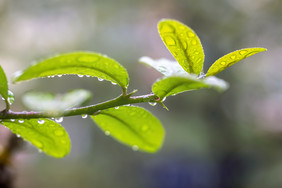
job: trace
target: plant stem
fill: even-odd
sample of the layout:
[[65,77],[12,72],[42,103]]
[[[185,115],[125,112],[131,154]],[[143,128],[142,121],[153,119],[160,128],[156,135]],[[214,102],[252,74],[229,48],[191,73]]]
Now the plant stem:
[[100,103],[93,105],[66,110],[63,114],[54,113],[50,113],[34,112],[33,111],[27,112],[14,112],[10,110],[8,111],[3,110],[5,111],[0,112],[0,119],[23,119],[42,118],[63,117],[79,115],[87,114],[90,115],[94,115],[101,110],[123,105],[130,104],[149,102],[155,102],[158,97],[153,94],[150,94],[138,96],[130,96],[133,94],[129,94],[125,95],[123,94],[118,97],[111,100]]

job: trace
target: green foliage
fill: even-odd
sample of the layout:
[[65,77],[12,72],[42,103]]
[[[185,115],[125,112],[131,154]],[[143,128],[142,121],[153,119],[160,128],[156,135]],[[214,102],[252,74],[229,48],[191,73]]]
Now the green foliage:
[[32,65],[28,68],[22,72],[18,73],[13,80],[14,83],[31,79],[44,77],[59,76],[67,74],[72,74],[76,75],[96,77],[107,80],[119,85],[125,89],[128,85],[129,80],[127,70],[113,59],[97,53],[87,52],[73,52],[75,53],[63,54],[49,58]]
[[198,74],[202,71],[204,59],[204,52],[200,40],[196,34],[192,29],[185,25],[175,20],[169,20],[163,19],[165,20],[160,21],[158,25],[159,33],[164,43],[174,57],[183,68],[183,69],[189,73]]
[[68,135],[64,128],[60,124],[48,119],[42,118],[40,119],[20,119],[17,121],[13,119],[9,120],[2,120],[1,124],[2,124],[11,130],[13,133],[18,135],[30,142],[40,150],[51,156],[59,158],[66,156],[70,152],[71,146],[70,140]]
[[24,104],[30,109],[37,112],[14,112],[9,110],[10,106],[14,100],[13,94],[9,90],[6,75],[0,65],[0,93],[5,100],[7,108],[0,113],[1,124],[9,128],[14,133],[19,135],[31,143],[39,149],[54,157],[63,157],[69,153],[71,147],[68,135],[64,128],[60,124],[45,118],[51,118],[55,116],[65,116],[82,115],[83,119],[89,114],[99,127],[104,131],[106,135],[110,135],[118,141],[129,146],[134,150],[139,150],[151,153],[156,152],[162,145],[165,132],[159,120],[149,112],[141,107],[123,105],[147,102],[158,103],[165,107],[163,103],[165,97],[188,91],[204,88],[211,88],[222,91],[228,88],[228,84],[224,81],[213,76],[243,59],[255,54],[267,50],[263,48],[247,48],[232,52],[220,58],[211,66],[206,75],[203,73],[204,53],[200,40],[194,31],[187,26],[175,20],[161,20],[158,25],[159,33],[164,43],[176,60],[177,62],[166,60],[167,59],[154,60],[148,57],[143,57],[139,61],[159,71],[163,76],[154,83],[152,87],[153,95],[152,93],[140,96],[133,96],[137,90],[128,94],[127,89],[129,82],[128,74],[125,68],[116,61],[101,54],[90,52],[75,52],[67,54],[63,54],[40,61],[32,65],[23,71],[17,73],[13,80],[14,83],[44,77],[62,76],[68,74],[84,76],[96,77],[110,81],[114,84],[118,84],[122,89],[122,94],[117,98],[94,105],[79,107],[80,105],[84,105],[91,97],[90,92],[83,90],[74,90],[63,95],[57,95],[49,93],[35,92],[27,93],[23,99]]
[[5,100],[8,100],[8,85],[6,75],[2,68],[1,64],[0,66],[0,93]]
[[187,75],[175,75],[173,76],[165,77],[158,81],[153,84],[152,89],[153,93],[161,98],[163,98],[171,95],[175,95],[182,92],[194,90],[204,88],[214,88],[218,90],[218,91],[222,91],[228,88],[228,84],[226,82],[215,77],[210,77],[207,79],[198,79],[194,77]]
[[[267,50],[264,48],[246,48],[228,54],[219,59],[211,66],[206,75],[202,72],[204,60],[204,52],[200,40],[194,31],[187,26],[175,20],[167,20],[165,19],[159,22],[159,32],[162,39],[166,46],[177,61],[181,67],[174,62],[166,60],[154,60],[145,56],[138,61],[152,67],[163,74],[165,76],[154,83],[152,87],[153,93],[159,97],[162,98],[187,91],[205,88],[213,88],[222,91],[228,88],[228,84],[221,80],[214,77],[209,77],[217,74],[223,70],[245,58],[255,54]],[[186,74],[183,69],[187,72]]]
[[120,106],[118,109],[112,108],[105,110],[100,111],[97,115],[91,117],[97,124],[105,133],[106,135],[110,135],[119,141],[130,146],[135,150],[139,149],[148,152],[156,152],[161,146],[163,141],[164,135],[164,130],[159,120],[146,110],[140,107],[134,106]]
[[23,97],[23,102],[25,106],[31,110],[48,113],[55,113],[59,115],[63,113],[65,110],[82,105],[89,101],[91,99],[92,95],[89,91],[81,89],[74,89],[76,90],[72,90],[65,94],[58,94],[56,95],[52,93],[42,92],[30,92],[26,93]]
[[230,53],[225,55],[214,62],[207,72],[206,76],[210,76],[215,75],[229,67],[242,60],[257,53],[264,51],[266,51],[266,49],[264,48],[244,48],[246,49],[241,49]]

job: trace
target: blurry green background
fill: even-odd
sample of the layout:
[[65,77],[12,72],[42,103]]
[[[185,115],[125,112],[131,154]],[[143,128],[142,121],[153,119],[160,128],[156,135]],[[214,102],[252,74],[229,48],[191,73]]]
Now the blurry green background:
[[[27,188],[63,187],[130,188],[237,188],[243,187],[254,188],[277,188],[282,186],[282,76],[281,72],[282,64],[282,0],[145,0],[139,1],[125,0],[0,0],[0,63],[10,78],[13,73],[26,67],[33,61],[60,53],[83,50],[100,52],[114,58],[127,68],[130,76],[130,90],[138,89],[140,95],[151,92],[151,85],[161,74],[137,62],[141,56],[173,59],[158,35],[157,26],[158,21],[163,18],[171,18],[179,20],[194,29],[200,37],[206,54],[205,63],[205,71],[218,58],[229,52],[246,47],[266,47],[268,51],[249,58],[218,75],[230,83],[230,89],[222,94],[209,90],[187,92],[167,99],[165,103],[171,111],[168,112],[160,106],[152,107],[147,104],[141,104],[154,113],[162,122],[166,130],[166,137],[162,149],[156,154],[136,152],[107,136],[89,119],[78,117],[65,118],[63,125],[69,133],[72,140],[72,152],[64,159],[55,159],[38,152],[34,147],[28,144],[14,158],[14,170],[16,174],[16,187]],[[20,98],[26,92],[32,90],[62,93],[74,88],[83,88],[93,91],[93,104],[118,96],[121,90],[107,82],[99,82],[94,78],[80,78],[73,76],[59,78],[41,79],[10,86],[16,97],[15,103],[11,108],[16,111],[24,110]],[[5,142],[6,129],[0,128],[1,143]]]

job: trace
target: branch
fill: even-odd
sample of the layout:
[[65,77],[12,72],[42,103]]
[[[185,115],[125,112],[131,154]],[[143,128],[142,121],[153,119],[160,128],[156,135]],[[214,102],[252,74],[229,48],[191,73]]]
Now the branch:
[[88,115],[93,115],[101,110],[123,105],[139,103],[150,102],[155,102],[159,98],[153,94],[150,94],[138,96],[130,96],[135,93],[135,91],[131,93],[126,95],[123,94],[118,97],[111,100],[100,103],[93,105],[66,110],[63,114],[59,114],[50,112],[46,113],[42,112],[36,112],[32,111],[28,112],[14,112],[10,110],[9,111],[5,111],[5,110],[0,113],[0,119],[23,119],[42,118],[63,117],[81,115],[87,114]]

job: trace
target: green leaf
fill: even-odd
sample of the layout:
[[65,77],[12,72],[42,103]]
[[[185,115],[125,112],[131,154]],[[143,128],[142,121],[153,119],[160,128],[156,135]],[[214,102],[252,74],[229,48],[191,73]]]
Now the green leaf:
[[161,79],[153,84],[152,89],[153,93],[162,99],[163,98],[168,96],[173,95],[187,91],[195,90],[203,88],[213,88],[219,91],[222,91],[228,88],[228,84],[224,81],[215,77],[210,77],[206,79],[196,79],[195,77],[189,76],[191,75],[186,76],[172,75],[174,76],[165,77]]
[[3,69],[2,68],[1,64],[0,66],[0,93],[5,100],[6,102],[8,99],[8,84],[6,75]]
[[71,143],[68,134],[63,127],[59,124],[52,121],[48,119],[28,119],[30,120],[24,119],[26,120],[21,120],[17,121],[13,120],[2,120],[1,124],[7,127],[15,134],[19,135],[24,139],[30,142],[41,151],[42,151],[49,155],[54,157],[61,158],[67,155],[70,151],[71,147]]
[[125,89],[128,85],[129,80],[127,70],[113,59],[97,53],[87,52],[73,52],[75,53],[63,54],[49,58],[32,65],[28,68],[22,72],[17,72],[12,82],[18,82],[32,79],[36,78],[47,77],[58,75],[72,74],[86,76],[96,77],[107,80],[119,85]]
[[215,61],[212,66],[211,66],[207,72],[206,77],[215,75],[229,67],[242,60],[257,53],[268,50],[264,48],[244,48],[246,49],[241,49],[227,54]]
[[130,146],[135,150],[139,149],[148,152],[156,152],[162,145],[165,133],[160,121],[148,111],[140,107],[134,106],[120,106],[118,109],[112,108],[105,110],[100,111],[99,115],[91,116],[96,123],[105,133],[105,134],[110,135],[120,142]]
[[89,91],[81,89],[75,89],[77,90],[72,90],[65,94],[58,94],[56,95],[52,93],[48,92],[29,92],[24,95],[22,99],[24,105],[31,110],[43,112],[49,113],[48,112],[56,113],[59,115],[68,109],[79,106],[90,100],[92,95]]
[[172,61],[165,59],[154,60],[149,57],[141,57],[139,60],[139,62],[149,66],[155,69],[161,73],[166,76],[169,76],[173,74],[187,74],[187,72],[183,70],[183,69],[177,62],[173,61]]
[[200,40],[194,31],[190,28],[182,23],[175,20],[165,20],[160,21],[158,25],[159,33],[164,43],[168,49],[174,57],[183,68],[183,69],[189,73],[200,74],[202,70],[204,61],[204,52]]

